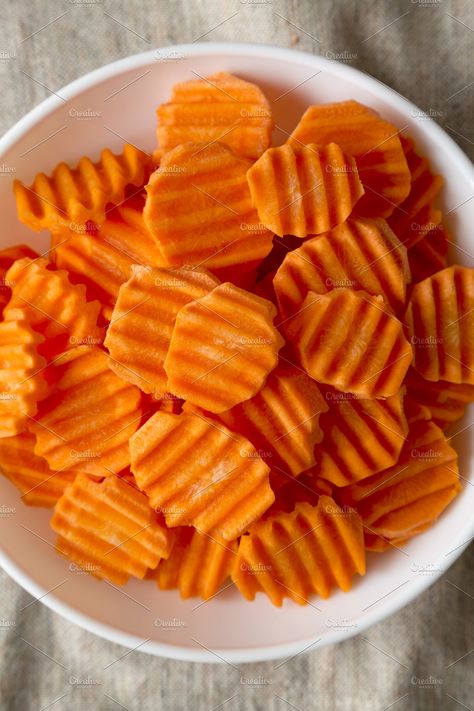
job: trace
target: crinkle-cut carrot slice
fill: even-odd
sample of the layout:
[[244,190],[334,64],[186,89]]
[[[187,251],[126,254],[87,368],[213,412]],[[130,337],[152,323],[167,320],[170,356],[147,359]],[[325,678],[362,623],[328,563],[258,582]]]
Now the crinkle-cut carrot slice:
[[176,415],[164,412],[156,412],[130,439],[131,467],[139,486],[149,496],[151,506],[164,514],[168,527],[191,525],[204,533],[221,536],[226,540],[233,540],[243,533],[273,502],[274,496],[268,481],[269,469],[251,444],[243,437],[228,430],[224,427],[196,414]]
[[140,390],[118,377],[109,367],[107,354],[96,346],[79,346],[59,356],[51,367],[52,392],[40,405],[38,414],[30,428],[36,435],[35,453],[45,458],[53,469],[71,469],[99,476],[108,476],[119,472],[130,464],[128,441],[130,437],[139,427],[142,414]]
[[395,208],[392,214],[388,219],[388,223],[400,240],[408,249],[418,242],[439,224],[442,216],[440,211],[435,208],[434,203],[443,185],[442,177],[432,173],[429,160],[418,155],[414,149],[413,140],[402,138],[402,146],[404,150],[411,176],[411,184],[410,191],[406,199]]
[[161,590],[179,589],[181,598],[200,597],[206,600],[214,596],[229,576],[238,547],[236,541],[229,542],[220,537],[202,533],[190,527],[185,527],[176,529],[176,542],[168,559],[161,561],[154,572],[154,576],[158,586]]
[[271,250],[273,235],[261,223],[251,200],[246,173],[252,162],[236,156],[224,144],[188,144],[177,147],[165,155],[158,170],[153,173],[147,186],[147,197],[144,212],[145,223],[157,242],[163,257],[169,266],[200,265],[210,269],[218,269],[260,260]]
[[91,220],[97,223],[103,222],[105,218],[105,208],[108,203],[117,204],[124,199],[127,185],[141,186],[146,182],[153,166],[149,155],[131,145],[126,144],[121,154],[114,154],[108,148],[102,151],[99,161],[95,162],[84,156],[75,168],[71,168],[64,163],[57,164],[50,177],[42,173],[37,174],[31,186],[27,186],[15,180],[14,189],[19,220],[37,232],[43,229],[57,230],[61,228],[73,229]]
[[220,413],[255,395],[264,384],[268,375],[277,365],[278,353],[284,342],[273,323],[276,310],[272,303],[228,283],[217,286],[205,296],[187,304],[178,312],[164,366],[168,379],[168,390],[182,398],[211,412]]
[[408,335],[414,351],[414,368],[426,379],[432,381],[444,380],[454,383],[474,384],[474,269],[453,265],[416,284],[413,288],[407,310],[404,316]]
[[12,292],[10,300],[4,309],[4,320],[12,318],[11,313],[21,309],[24,318],[34,330],[44,336],[44,342],[39,347],[40,353],[51,359],[63,351],[85,343],[96,344],[102,342],[103,330],[96,325],[101,305],[96,301],[87,302],[85,286],[81,285],[72,285],[65,270],[55,271],[49,268],[46,260],[25,258],[15,262],[8,271],[6,277],[12,284]]
[[74,481],[66,490],[57,503],[50,523],[54,531],[58,534],[57,549],[80,567],[98,577],[120,584],[126,583],[131,575],[143,579],[148,568],[154,568],[161,559],[170,556],[174,540],[174,534],[160,524],[145,495],[119,477],[109,477],[98,483],[83,474],[78,474]]
[[50,508],[54,506],[56,502],[62,495],[65,489],[75,478],[77,472],[61,471],[54,471],[50,469],[45,459],[37,456],[34,452],[35,438],[33,434],[26,432],[17,435],[0,439],[0,466],[1,472],[20,492],[22,501],[27,505]]
[[418,242],[408,250],[408,260],[413,283],[417,283],[431,276],[447,267],[447,253],[449,241],[452,241],[443,224],[441,224],[435,227],[431,230]]
[[226,72],[220,72],[210,76],[179,83],[173,86],[170,102],[158,106],[157,114],[158,120],[157,137],[160,148],[164,151],[168,151],[176,146],[187,142],[200,143],[211,143],[220,142],[229,146],[235,154],[254,160],[270,146],[273,123],[270,105],[259,87]]
[[240,433],[252,442],[259,454],[272,469],[278,467],[296,476],[314,464],[314,447],[322,438],[322,432],[319,425],[319,415],[329,409],[315,381],[298,368],[282,362],[269,375],[264,386],[251,398],[220,414],[219,418],[231,431]]
[[0,322],[0,437],[10,437],[25,430],[29,419],[37,413],[38,401],[46,397],[48,390],[48,385],[44,376],[44,372],[47,362],[37,351],[44,340],[42,336],[33,331],[20,310],[12,310],[10,314],[13,320]]
[[403,408],[403,393],[399,392],[385,399],[362,399],[329,388],[324,394],[330,406],[329,411],[321,416],[320,425],[323,432],[322,442],[317,446],[315,454],[318,464],[318,475],[339,487],[346,486],[388,468],[397,462],[408,431],[408,427]]
[[217,279],[202,269],[165,269],[153,268],[136,265],[131,268],[131,276],[120,288],[104,344],[110,352],[109,367],[123,379],[136,385],[146,393],[164,393],[172,390],[167,385],[167,378],[164,368],[165,359],[170,343],[176,316],[183,306],[206,295],[220,283]]
[[346,504],[356,507],[363,520],[366,531],[372,534],[379,535],[390,540],[410,537],[416,534],[421,526],[426,526],[435,521],[460,489],[457,459],[457,453],[452,449],[440,428],[431,421],[418,420],[411,423],[407,440],[396,465],[339,491],[340,500]]
[[279,310],[283,318],[291,317],[299,311],[308,291],[325,294],[335,288],[344,287],[361,290],[373,295],[381,295],[396,314],[406,303],[406,285],[410,280],[407,252],[383,219],[352,218],[343,224],[336,227],[325,234],[307,240],[298,248],[288,253],[276,274],[273,283],[278,300]]
[[355,101],[351,100],[338,103],[310,106],[303,115],[288,141],[292,146],[312,143],[323,144],[334,142],[338,144],[344,152],[356,159],[359,174],[365,193],[356,205],[356,212],[361,215],[371,217],[386,217],[408,196],[410,189],[410,173],[400,139],[399,131],[396,127],[379,117],[375,111]]
[[385,309],[382,297],[377,297],[345,288],[338,288],[323,295],[309,291],[298,314],[285,324],[287,336],[302,366],[316,381],[330,385],[341,391],[367,398],[386,398],[398,392],[413,357],[411,345],[404,336],[401,322]]
[[116,301],[121,284],[130,278],[132,265],[136,264],[163,267],[164,261],[155,241],[144,224],[142,213],[142,205],[136,200],[128,200],[122,206],[111,209],[102,225],[95,226],[91,232],[75,233],[70,230],[59,233],[53,253],[53,260],[58,268],[68,270],[72,283],[85,283],[89,297],[113,306]]
[[242,536],[232,573],[232,579],[246,599],[253,600],[258,591],[265,593],[274,605],[281,606],[283,599],[288,597],[300,605],[307,604],[313,593],[327,599],[335,586],[345,591],[350,590],[353,576],[357,573],[365,575],[365,554],[361,519],[355,511],[342,509],[330,497],[321,496],[316,507],[306,503],[298,503],[292,513],[281,513],[254,525],[248,535]]
[[311,234],[320,234],[345,221],[364,192],[358,173],[355,158],[347,157],[336,143],[320,146],[312,143],[306,146],[295,144],[269,148],[248,170],[247,177],[253,202],[257,209],[260,220],[267,228],[279,236],[292,235],[303,238]]
[[3,308],[8,302],[11,296],[11,286],[6,279],[6,273],[15,261],[27,257],[31,259],[35,259],[40,256],[27,245],[19,244],[0,251],[0,315],[1,315]]
[[426,406],[429,410],[434,423],[444,430],[462,417],[468,404],[474,401],[474,384],[459,384],[447,382],[442,380],[435,382],[427,381],[414,370],[410,369],[405,380],[407,391],[404,404],[409,408],[418,405]]

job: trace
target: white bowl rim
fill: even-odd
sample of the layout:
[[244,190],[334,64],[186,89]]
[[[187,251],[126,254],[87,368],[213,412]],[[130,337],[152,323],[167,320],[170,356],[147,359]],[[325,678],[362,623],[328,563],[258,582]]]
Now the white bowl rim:
[[[142,637],[129,634],[80,612],[41,586],[24,570],[10,559],[0,545],[0,567],[25,590],[55,612],[84,629],[115,643],[131,649],[141,646],[138,651],[181,661],[221,663],[246,663],[292,657],[317,641],[313,637],[292,642],[248,648],[221,649],[207,650],[146,640]],[[222,54],[241,55],[251,53],[257,56],[292,60],[299,59],[307,65],[313,63],[316,68],[326,67],[334,73],[371,88],[402,112],[422,112],[417,106],[376,78],[347,64],[298,50],[250,43],[216,42],[198,42],[191,44],[184,44],[159,47],[109,63],[80,77],[57,91],[68,101],[100,82],[116,76],[122,72],[143,67],[151,63],[158,53],[175,52],[190,56],[217,55]],[[467,547],[474,536],[474,517],[470,529],[462,532],[450,555],[449,565],[439,569],[435,574],[413,580],[379,610],[375,610],[367,615],[357,628],[342,635],[337,630],[324,636],[318,648],[349,639],[400,610],[435,582],[455,561]],[[51,96],[43,101],[24,116],[0,138],[0,156],[15,145],[36,123],[56,110],[58,103],[57,96]],[[424,122],[424,132],[448,148],[456,161],[466,173],[471,175],[471,182],[474,190],[474,167],[464,152],[442,128],[427,116]]]

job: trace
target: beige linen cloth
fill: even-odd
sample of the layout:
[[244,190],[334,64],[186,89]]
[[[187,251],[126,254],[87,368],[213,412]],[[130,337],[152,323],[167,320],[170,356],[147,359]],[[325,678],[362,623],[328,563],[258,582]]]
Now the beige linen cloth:
[[[359,636],[342,644],[300,655],[280,666],[271,662],[240,666],[179,663],[128,651],[80,629],[36,602],[25,608],[33,599],[6,575],[1,573],[0,619],[16,621],[15,627],[0,626],[0,711],[63,710],[108,711],[162,709],[300,711],[313,708],[321,711],[446,710],[474,709],[474,549],[472,545],[437,583],[402,611]],[[69,0],[2,0],[0,18],[0,88],[1,104],[0,131],[5,131],[32,107],[73,79],[108,62],[155,47],[195,41],[244,41],[281,45],[344,60],[382,80],[435,117],[468,154],[473,152],[474,132],[472,120],[473,83],[471,74],[474,36],[474,2],[470,0],[218,0]],[[81,685],[76,682],[88,678],[96,683]]]

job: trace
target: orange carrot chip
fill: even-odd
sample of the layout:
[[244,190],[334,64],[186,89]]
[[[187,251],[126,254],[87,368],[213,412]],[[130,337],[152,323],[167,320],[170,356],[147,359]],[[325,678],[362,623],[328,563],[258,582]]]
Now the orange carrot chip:
[[396,463],[405,440],[408,428],[404,413],[402,391],[384,399],[375,400],[358,398],[351,394],[329,389],[324,394],[330,406],[328,412],[322,415],[320,423],[323,433],[322,442],[317,446],[315,454],[318,464],[316,468],[319,476],[340,487],[365,478]]
[[319,415],[329,409],[314,381],[298,368],[284,363],[278,365],[270,374],[265,384],[259,392],[251,398],[220,414],[219,418],[230,430],[241,434],[251,441],[259,454],[272,469],[280,468],[296,476],[314,464],[314,446],[323,439],[319,423]]
[[170,102],[160,105],[157,111],[158,121],[157,137],[160,148],[164,151],[168,151],[178,145],[187,142],[211,144],[217,142],[226,143],[236,154],[246,158],[255,159],[269,147],[273,125],[271,110],[268,102],[260,88],[254,84],[245,81],[226,72],[220,72],[213,75],[175,84],[172,91]]
[[0,251],[0,315],[4,307],[11,298],[11,285],[6,278],[6,273],[15,261],[27,257],[31,259],[36,259],[39,255],[27,245],[19,244]]
[[352,218],[323,235],[305,241],[299,248],[288,253],[276,274],[273,283],[277,297],[280,313],[284,319],[298,313],[309,290],[323,294],[340,287],[363,290],[372,295],[381,295],[395,313],[405,306],[406,285],[410,278],[406,249],[401,244],[384,220]]
[[407,332],[414,351],[414,367],[426,379],[432,381],[444,380],[454,383],[474,384],[474,270],[456,264],[437,273],[414,286],[404,319],[407,325]]
[[177,269],[169,270],[137,266],[132,266],[132,274],[128,281],[121,286],[104,343],[110,354],[109,366],[122,378],[138,386],[146,393],[164,393],[168,391],[166,374],[164,368],[165,359],[169,346],[176,317],[181,308],[188,303],[204,296],[219,284],[218,280],[203,270],[199,269]]
[[410,173],[397,128],[379,117],[375,111],[355,101],[346,101],[338,103],[309,106],[289,139],[290,146],[314,143],[321,145],[333,142],[337,143],[346,154],[356,159],[359,174],[365,193],[358,203],[356,210],[358,214],[370,217],[386,217],[407,197],[410,190]]
[[168,390],[182,398],[211,412],[220,413],[255,395],[264,384],[267,377],[277,364],[279,351],[284,341],[272,323],[277,310],[270,302],[236,287],[228,282],[217,287],[205,296],[184,306],[178,313],[164,367],[168,377]]
[[169,558],[161,561],[155,571],[154,576],[159,588],[165,590],[178,588],[182,598],[200,597],[206,600],[214,596],[229,576],[232,564],[237,552],[237,545],[235,541],[229,542],[219,537],[202,533],[190,527],[176,529],[177,539]]
[[288,322],[286,332],[302,366],[315,380],[332,386],[339,390],[367,398],[388,397],[398,392],[413,357],[411,346],[405,338],[401,322],[385,310],[383,299],[345,288],[338,288],[324,295],[309,292],[298,314]]
[[392,214],[388,219],[388,223],[400,240],[408,249],[416,244],[438,225],[441,219],[441,212],[435,208],[434,202],[440,191],[443,184],[441,176],[432,174],[429,162],[426,158],[422,158],[415,152],[413,141],[402,138],[402,142],[411,176],[411,184],[410,191],[406,199],[396,207]]
[[330,497],[321,496],[316,507],[306,503],[298,503],[293,513],[281,513],[254,525],[248,535],[242,536],[232,573],[232,579],[246,599],[253,600],[258,591],[265,593],[274,605],[281,606],[283,599],[288,597],[300,605],[307,604],[311,595],[316,594],[323,598],[329,597],[332,588],[338,587],[347,592],[351,588],[353,576],[357,573],[365,575],[365,555],[361,520],[355,511],[341,509]]
[[144,213],[145,223],[152,234],[169,266],[200,265],[210,269],[217,269],[260,260],[271,250],[273,235],[262,225],[252,204],[246,174],[251,165],[251,161],[235,156],[224,144],[187,144],[177,147],[165,155],[158,170],[153,173],[147,188],[147,198]]
[[35,453],[45,458],[52,469],[71,469],[103,477],[119,472],[130,464],[129,438],[139,427],[142,414],[140,391],[134,386],[125,382],[110,370],[106,353],[96,346],[79,346],[58,357],[52,367],[53,387],[51,394],[42,403],[31,429],[36,435]]
[[405,382],[408,391],[405,398],[405,405],[412,409],[417,405],[421,405],[429,409],[434,423],[438,425],[441,429],[445,429],[463,416],[466,406],[474,400],[474,384],[451,383],[441,380],[434,382],[426,380],[413,369],[409,369]]
[[246,530],[273,502],[274,496],[268,482],[269,469],[250,443],[242,436],[232,433],[222,425],[217,426],[211,421],[197,415],[176,415],[164,412],[156,412],[130,439],[131,467],[139,486],[149,496],[151,506],[164,514],[168,526],[193,525],[196,529],[214,536],[221,536],[226,540],[233,540]]
[[148,568],[155,568],[160,559],[170,556],[174,535],[159,523],[155,513],[150,507],[146,496],[118,477],[109,477],[98,483],[85,475],[79,474],[57,502],[51,524],[54,531],[58,534],[57,549],[80,567],[98,577],[120,584],[126,583],[130,576],[144,578]]
[[364,192],[358,173],[355,159],[346,156],[337,144],[331,143],[325,146],[288,144],[268,149],[246,173],[253,202],[257,209],[260,220],[268,229],[280,236],[288,234],[303,238],[310,234],[320,234],[345,221],[350,215],[355,204]]
[[77,472],[63,471],[52,471],[45,460],[34,453],[35,436],[27,431],[17,435],[0,439],[0,467],[1,471],[21,493],[21,498],[24,503],[31,506],[53,507],[66,488],[75,478]]
[[14,188],[19,219],[30,228],[36,231],[44,229],[57,230],[61,228],[72,229],[85,224],[90,220],[100,224],[105,218],[105,208],[108,202],[116,204],[124,199],[127,185],[141,186],[146,182],[152,166],[150,156],[131,145],[125,145],[122,154],[114,154],[108,149],[103,150],[99,162],[94,162],[86,157],[81,158],[77,166],[72,169],[64,163],[60,163],[54,170],[51,176],[39,173],[30,187],[19,181],[15,181]]
[[363,520],[365,531],[391,541],[410,538],[434,522],[459,491],[460,486],[456,452],[452,449],[441,430],[432,421],[418,420],[411,424],[407,440],[398,462],[395,466],[341,490],[339,496],[344,503],[356,507]]
[[100,307],[98,302],[88,302],[86,298],[85,287],[71,284],[66,271],[54,271],[48,268],[47,260],[25,258],[15,262],[8,271],[6,277],[12,284],[12,292],[10,300],[4,309],[4,319],[18,318],[14,314],[21,310],[24,318],[34,330],[44,336],[44,343],[39,346],[40,353],[51,359],[63,351],[81,344],[96,344],[102,342],[102,330],[96,325]]
[[46,360],[38,354],[38,349],[44,340],[42,336],[34,332],[24,319],[22,311],[11,309],[12,320],[0,322],[0,437],[10,437],[25,430],[29,419],[36,414],[38,407],[38,401],[44,398],[49,390],[44,375]]

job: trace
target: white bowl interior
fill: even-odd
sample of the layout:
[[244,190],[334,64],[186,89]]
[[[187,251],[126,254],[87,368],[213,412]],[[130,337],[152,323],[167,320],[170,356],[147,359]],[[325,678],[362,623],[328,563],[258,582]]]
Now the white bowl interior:
[[[453,562],[473,535],[474,494],[469,416],[457,425],[453,443],[459,453],[464,490],[437,524],[401,551],[369,556],[367,577],[356,581],[351,594],[335,593],[329,600],[302,607],[288,601],[278,610],[260,595],[254,603],[246,602],[231,588],[204,604],[197,600],[182,601],[176,592],[159,592],[153,582],[131,581],[123,590],[77,571],[53,551],[54,536],[48,525],[49,512],[23,506],[14,487],[0,477],[0,563],[23,586],[55,610],[92,631],[123,644],[157,654],[188,660],[219,661],[214,652],[234,662],[289,656],[306,648],[344,639],[400,608],[434,580]],[[1,247],[24,241],[42,251],[48,247],[47,236],[36,236],[18,222],[11,187],[13,177],[29,182],[38,171],[50,171],[58,161],[75,162],[84,154],[96,158],[103,147],[118,149],[125,140],[149,151],[155,146],[155,108],[167,98],[174,82],[226,70],[260,84],[271,101],[276,120],[275,143],[283,142],[308,104],[353,98],[369,105],[414,138],[446,180],[443,197],[447,222],[456,238],[451,258],[472,267],[473,177],[469,162],[447,135],[400,96],[360,72],[331,61],[293,51],[247,45],[216,45],[204,44],[156,51],[124,60],[99,70],[58,92],[64,99],[53,97],[28,115],[0,143],[0,201],[2,212]]]

